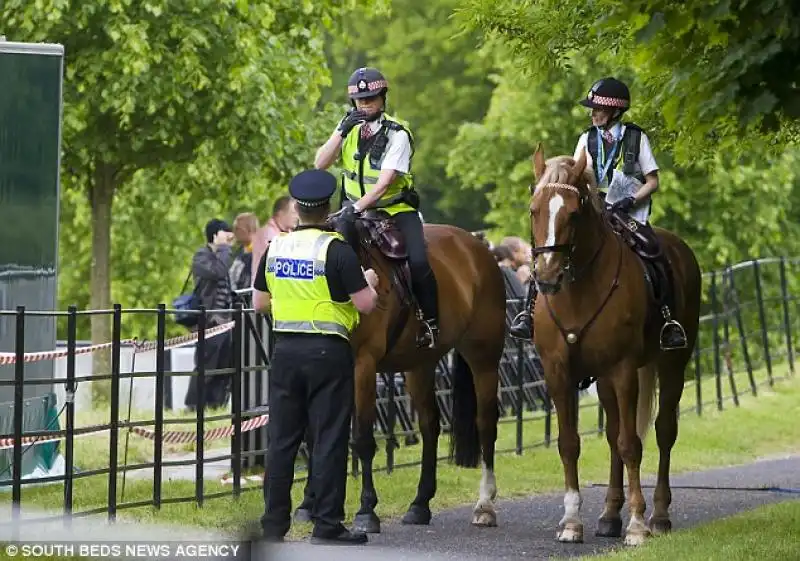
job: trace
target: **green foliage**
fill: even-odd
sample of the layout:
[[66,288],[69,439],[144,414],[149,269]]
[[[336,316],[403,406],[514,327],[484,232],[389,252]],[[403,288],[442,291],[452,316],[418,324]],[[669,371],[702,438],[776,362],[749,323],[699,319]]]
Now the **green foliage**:
[[487,107],[493,87],[488,75],[494,62],[487,52],[477,48],[478,33],[460,33],[458,22],[452,19],[453,10],[460,3],[455,0],[393,0],[391,17],[360,18],[347,21],[342,34],[348,40],[332,39],[331,53],[335,78],[333,87],[328,94],[332,99],[346,103],[346,82],[353,70],[360,66],[375,66],[386,76],[390,86],[387,102],[389,112],[410,121],[415,137],[414,175],[417,186],[423,199],[422,212],[428,222],[446,221],[469,229],[481,228],[487,204],[482,190],[464,192],[459,183],[446,175],[447,154],[461,122],[480,119]]
[[[800,148],[787,148],[780,154],[774,154],[763,145],[751,143],[752,154],[740,156],[721,150],[711,151],[709,157],[693,165],[677,165],[669,151],[658,141],[665,138],[663,121],[637,106],[624,117],[645,126],[651,139],[660,169],[660,188],[654,197],[652,223],[675,231],[685,238],[697,254],[703,270],[710,270],[743,260],[772,255],[797,255],[800,250]],[[577,58],[572,61],[569,74],[551,70],[538,77],[520,77],[513,61],[502,64],[489,110],[482,122],[463,124],[450,154],[448,171],[465,185],[492,185],[488,196],[491,206],[487,221],[493,226],[489,236],[496,241],[506,235],[529,236],[529,186],[534,179],[530,158],[538,143],[542,141],[547,157],[563,154],[572,155],[580,133],[589,123],[586,110],[577,104],[596,74],[607,69]]]
[[[63,191],[60,302],[105,307],[110,303],[110,275],[121,284],[114,289],[114,299],[127,307],[138,305],[152,307],[177,295],[193,250],[203,242],[202,227],[211,214],[231,218],[235,211],[254,209],[266,219],[266,204],[293,172],[310,165],[313,145],[323,139],[313,118],[327,113],[327,106],[314,112],[321,88],[331,83],[323,48],[324,38],[352,8],[386,10],[387,0],[359,2],[275,0],[254,3],[204,0],[151,0],[133,3],[120,0],[81,2],[62,0],[6,0],[0,9],[0,27],[12,41],[59,42],[65,45],[62,181]],[[108,339],[102,328],[92,336]],[[120,196],[112,216],[113,196]]]
[[593,2],[578,0],[470,0],[459,12],[459,21],[468,29],[480,29],[492,36],[500,36],[533,75],[556,66],[570,73],[570,62],[576,52],[583,57],[595,55],[617,68],[628,67],[635,71],[638,80],[634,103],[644,105],[648,114],[660,113],[673,137],[663,142],[676,145],[676,157],[681,164],[697,160],[697,152],[722,148],[733,151],[739,149],[737,135],[759,130],[774,134],[800,115],[800,105],[795,82],[791,79],[800,69],[800,19],[797,4],[788,0],[757,2],[734,0],[667,2],[660,0],[597,0]]

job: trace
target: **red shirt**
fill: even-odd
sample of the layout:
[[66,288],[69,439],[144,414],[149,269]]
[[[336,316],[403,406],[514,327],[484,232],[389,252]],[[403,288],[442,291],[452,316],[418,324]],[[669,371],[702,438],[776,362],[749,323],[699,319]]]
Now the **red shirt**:
[[251,271],[251,287],[255,278],[261,259],[266,252],[272,239],[282,232],[288,232],[292,230],[284,230],[279,227],[274,218],[270,218],[268,222],[262,227],[257,230],[253,237],[252,242],[253,265]]

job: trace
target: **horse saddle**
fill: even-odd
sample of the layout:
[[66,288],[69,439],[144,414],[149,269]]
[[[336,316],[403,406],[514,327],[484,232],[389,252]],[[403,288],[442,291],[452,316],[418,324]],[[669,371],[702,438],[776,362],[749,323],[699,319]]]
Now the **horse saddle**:
[[356,222],[356,228],[360,237],[373,245],[386,257],[393,260],[405,260],[407,256],[407,251],[402,233],[397,227],[392,217],[383,211],[370,209],[362,213]]
[[660,241],[651,226],[640,223],[623,212],[610,210],[605,214],[612,229],[635,254],[639,257],[644,269],[644,275],[650,290],[650,295],[655,304],[659,307],[672,295],[673,285],[672,273],[669,262],[661,247]]

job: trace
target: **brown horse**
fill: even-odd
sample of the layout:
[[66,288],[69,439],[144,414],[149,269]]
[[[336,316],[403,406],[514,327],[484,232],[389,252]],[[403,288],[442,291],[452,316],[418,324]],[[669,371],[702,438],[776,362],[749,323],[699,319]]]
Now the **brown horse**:
[[[564,516],[559,523],[558,540],[564,542],[582,542],[583,532],[577,464],[581,449],[577,423],[577,382],[588,377],[596,377],[598,394],[607,417],[606,437],[611,450],[610,479],[604,510],[598,521],[598,536],[620,537],[622,530],[620,511],[624,503],[623,462],[628,474],[630,519],[625,538],[626,545],[641,545],[649,535],[669,532],[671,525],[668,509],[672,500],[669,482],[670,455],[677,436],[677,413],[684,385],[684,371],[692,353],[698,331],[701,290],[701,272],[692,250],[677,236],[660,228],[654,228],[672,271],[675,300],[673,315],[686,329],[687,347],[663,352],[659,344],[660,318],[646,279],[643,262],[611,228],[583,153],[577,162],[566,155],[545,161],[541,145],[532,157],[536,184],[532,189],[530,207],[535,279],[539,292],[533,312],[534,339],[543,364],[547,388],[557,410],[559,429],[558,443],[565,474]],[[647,525],[644,519],[646,506],[639,479],[643,441],[652,418],[656,379],[660,387],[658,415],[655,422],[660,457],[653,512]]]
[[[460,467],[483,467],[479,498],[474,508],[472,523],[481,526],[496,526],[494,457],[499,412],[498,405],[499,363],[505,344],[505,291],[502,273],[487,248],[468,232],[453,226],[426,224],[424,230],[430,264],[437,279],[439,304],[439,342],[434,349],[417,349],[416,338],[420,324],[403,288],[401,260],[387,258],[370,236],[359,236],[359,257],[364,268],[373,268],[379,276],[379,304],[375,312],[363,317],[352,338],[355,357],[355,425],[353,448],[362,465],[361,507],[354,518],[354,529],[373,533],[380,533],[380,520],[374,510],[378,502],[373,480],[373,460],[377,447],[373,432],[376,419],[376,372],[407,372],[407,386],[417,412],[422,440],[422,462],[417,494],[402,520],[404,524],[428,524],[431,518],[430,503],[436,492],[437,454],[440,420],[435,391],[435,367],[450,349],[456,350],[452,384],[452,426],[450,455]],[[308,520],[312,499],[307,482],[305,499],[296,513],[296,519]],[[373,213],[372,231],[382,231],[392,223]],[[330,222],[336,224],[336,214]]]

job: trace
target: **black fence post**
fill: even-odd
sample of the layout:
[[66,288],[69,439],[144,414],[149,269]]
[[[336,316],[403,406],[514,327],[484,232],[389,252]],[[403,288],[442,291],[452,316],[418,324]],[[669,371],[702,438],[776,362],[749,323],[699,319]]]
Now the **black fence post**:
[[702,375],[700,355],[701,343],[700,335],[702,330],[698,329],[694,350],[693,352],[694,356],[695,382],[696,408],[696,412],[698,416],[702,416],[703,403],[702,388]]
[[236,301],[235,308],[234,325],[232,339],[232,348],[234,363],[231,384],[231,400],[233,431],[231,445],[232,458],[233,494],[235,498],[239,498],[241,491],[241,480],[242,463],[241,459],[242,437],[241,425],[242,421],[241,386],[243,346],[243,309],[241,301]]
[[161,506],[162,484],[163,442],[164,415],[165,355],[166,321],[166,305],[162,303],[158,305],[157,322],[156,349],[155,412],[153,486],[153,504],[158,510]]
[[385,390],[387,393],[387,414],[388,433],[386,436],[387,474],[391,474],[394,470],[395,454],[395,449],[399,447],[395,433],[397,413],[395,374],[397,374],[393,372],[385,375]]
[[773,387],[774,381],[772,371],[772,366],[769,341],[767,333],[768,329],[764,305],[760,269],[760,264],[758,260],[753,260],[753,266],[755,281],[756,294],[759,317],[761,328],[762,341],[769,385]]
[[[108,503],[108,518],[112,521],[116,519],[117,501],[118,453],[119,425],[120,361],[121,319],[121,304],[113,304],[111,360],[111,378],[109,446]],[[133,384],[133,377],[129,380]]]
[[785,328],[785,332],[787,351],[790,373],[794,374],[795,370],[794,365],[794,351],[792,341],[792,332],[789,311],[789,305],[790,295],[789,297],[786,275],[786,266],[785,257],[780,257],[780,273],[781,295],[783,314],[783,320]]
[[12,454],[12,516],[14,523],[14,534],[16,539],[19,528],[21,503],[22,458],[23,418],[24,384],[24,360],[25,338],[25,306],[17,306],[16,322],[15,361],[14,408],[13,423],[14,442]]
[[720,345],[718,329],[718,309],[717,286],[717,271],[712,271],[711,275],[712,279],[710,291],[711,301],[713,343],[712,347],[716,388],[717,409],[721,411],[723,407],[721,380],[720,349]]
[[549,392],[545,391],[546,398],[545,405],[545,414],[544,437],[545,446],[549,448],[551,443],[552,425],[552,411],[553,407],[551,398]]
[[735,317],[744,359],[752,394],[757,395],[756,385],[754,380],[752,364],[750,358],[747,340],[747,333],[742,319],[741,308],[735,286],[735,272],[733,268],[729,266],[730,276],[730,290],[735,302]]
[[723,323],[724,351],[725,355],[725,364],[735,406],[739,407],[739,400],[738,391],[733,370],[730,347],[730,330],[729,319],[730,313],[728,305],[729,295],[726,289],[726,280],[732,272],[729,268],[722,272],[722,293],[721,300]]
[[516,392],[516,454],[521,456],[523,449],[523,419],[524,397],[524,344],[522,340],[517,340],[517,366],[516,379],[517,385]]
[[203,506],[204,474],[204,416],[206,403],[205,394],[205,344],[207,319],[205,306],[199,306],[200,314],[198,318],[198,332],[196,370],[197,374],[196,395],[196,434],[195,493],[195,499],[198,506]]
[[71,515],[73,511],[73,485],[74,463],[74,439],[75,417],[74,397],[75,391],[75,361],[77,326],[77,309],[75,305],[70,305],[68,309],[67,336],[66,376],[65,393],[65,411],[66,415],[65,428],[66,432],[65,439],[65,458],[64,501],[65,525],[69,526],[71,522]]

